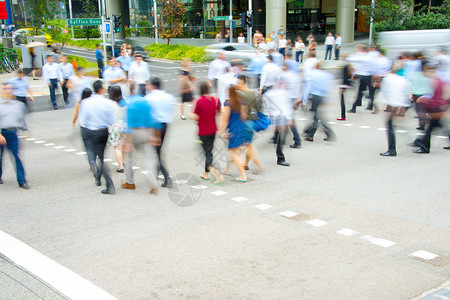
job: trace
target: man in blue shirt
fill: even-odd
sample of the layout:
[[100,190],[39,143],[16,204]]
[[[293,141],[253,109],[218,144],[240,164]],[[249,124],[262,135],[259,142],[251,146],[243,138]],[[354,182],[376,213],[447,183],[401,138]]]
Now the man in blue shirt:
[[124,166],[126,182],[120,186],[125,189],[135,190],[135,186],[132,167],[132,153],[133,145],[136,150],[142,150],[143,154],[144,170],[151,188],[150,194],[158,194],[158,185],[156,177],[157,166],[157,162],[155,158],[155,146],[161,145],[161,124],[157,122],[152,113],[153,109],[148,101],[142,96],[134,95],[130,97],[127,109],[127,130],[124,137],[123,151],[126,155]]
[[106,181],[106,189],[101,191],[104,194],[115,194],[115,188],[108,169],[106,165],[104,165],[104,153],[108,137],[108,127],[110,127],[114,124],[116,117],[115,112],[116,104],[111,100],[104,97],[105,91],[101,80],[98,80],[93,83],[94,93],[91,97],[84,99],[81,103],[79,115],[79,121],[86,129],[87,138],[92,140],[95,157],[98,157],[100,162],[100,168],[93,167],[92,170],[100,170],[95,176],[96,185],[101,187],[101,176],[103,175]]
[[97,60],[98,68],[98,75],[100,79],[103,78],[103,68],[104,70],[103,55],[101,49],[101,44],[96,44],[97,48],[95,51],[95,55]]
[[16,98],[16,100],[20,101],[26,105],[28,107],[27,99],[26,97],[28,93],[30,95],[29,99],[32,103],[34,100],[27,78],[25,77],[22,69],[19,69],[16,76],[10,79],[7,83],[12,85],[13,87],[13,94]]
[[61,81],[61,88],[63,93],[63,97],[64,101],[68,107],[70,105],[69,98],[68,88],[67,85],[69,78],[75,75],[74,68],[73,70],[73,65],[69,63],[67,63],[67,56],[65,55],[61,55],[60,58],[61,64],[60,62],[59,66]]

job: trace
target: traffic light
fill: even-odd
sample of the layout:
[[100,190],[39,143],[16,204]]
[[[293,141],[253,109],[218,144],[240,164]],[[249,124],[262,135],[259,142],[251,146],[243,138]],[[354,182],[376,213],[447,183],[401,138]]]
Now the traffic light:
[[113,19],[114,31],[115,33],[119,33],[121,30],[121,20],[120,22],[121,16],[116,15],[112,15]]
[[253,28],[253,15],[250,13],[248,13],[246,17],[246,21],[247,27],[252,28]]
[[243,28],[247,27],[247,12],[245,12],[247,11],[243,12],[239,15],[241,15],[241,24]]

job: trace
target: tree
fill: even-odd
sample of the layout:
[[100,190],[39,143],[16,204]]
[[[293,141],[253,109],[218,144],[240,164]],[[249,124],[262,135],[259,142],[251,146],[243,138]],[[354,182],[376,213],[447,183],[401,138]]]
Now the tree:
[[61,45],[60,51],[62,51],[65,45],[72,39],[68,29],[68,25],[67,25],[65,20],[57,19],[53,19],[48,21],[47,20],[45,32],[46,31],[49,35],[50,34],[53,40]]
[[39,0],[25,0],[24,5],[28,14],[31,16],[31,23],[33,28],[35,28],[36,32],[35,34],[38,34],[38,30],[40,29],[42,24],[44,24],[46,20],[53,17],[58,7],[59,2],[55,1]]
[[[82,19],[83,18],[94,18],[99,17],[99,13],[96,6],[93,4],[92,0],[81,0],[82,10],[85,12],[81,14]],[[82,32],[83,32],[85,37],[89,40],[91,36],[92,36],[96,29],[96,26],[83,26],[82,28]]]
[[[373,7],[370,5],[361,5],[357,7],[363,13],[369,16],[373,16],[374,23],[389,20],[394,20],[397,22],[401,22],[407,18],[412,15],[414,6],[414,0],[375,0]],[[370,18],[368,20],[370,23]]]
[[186,10],[183,4],[176,0],[165,0],[163,1],[158,1],[158,7],[162,9],[160,9],[160,16],[158,22],[158,33],[160,37],[167,40],[167,44],[169,44],[171,39],[182,35],[183,31],[182,23]]

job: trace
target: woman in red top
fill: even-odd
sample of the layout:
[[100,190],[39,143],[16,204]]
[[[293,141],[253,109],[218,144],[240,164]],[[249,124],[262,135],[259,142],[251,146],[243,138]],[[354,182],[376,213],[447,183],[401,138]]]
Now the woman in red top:
[[199,132],[199,136],[205,155],[205,171],[200,177],[205,180],[209,180],[209,172],[212,172],[216,180],[212,183],[218,185],[223,185],[224,181],[224,178],[218,170],[212,166],[213,162],[213,153],[212,153],[215,137],[217,131],[216,116],[220,111],[220,103],[218,99],[209,95],[209,84],[203,80],[199,85],[200,97],[196,100],[194,109],[191,118],[198,122]]

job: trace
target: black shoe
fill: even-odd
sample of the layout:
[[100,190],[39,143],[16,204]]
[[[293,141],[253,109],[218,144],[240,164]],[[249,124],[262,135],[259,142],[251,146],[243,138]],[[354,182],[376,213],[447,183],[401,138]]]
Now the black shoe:
[[285,161],[280,161],[276,163],[279,165],[284,166],[290,166],[290,164]]
[[100,179],[96,177],[95,180],[96,187],[97,186],[101,186],[101,180]]
[[367,108],[366,106],[366,110],[371,110],[369,111],[373,110],[373,108],[368,106]]
[[410,147],[421,147],[413,142],[408,144],[406,144]]
[[299,148],[297,149],[301,148],[301,144],[295,143],[291,145],[290,144],[290,148]]
[[19,187],[25,189],[30,189],[30,186],[26,183],[22,183],[24,184],[19,184]]
[[325,138],[324,137],[324,141],[328,141],[333,142],[331,141],[336,141],[336,137],[330,136]]
[[58,110],[58,107],[54,107],[54,110]]
[[[1,178],[0,180],[0,184],[3,184],[3,180]],[[445,147],[444,146],[444,148],[445,148]]]
[[414,153],[423,154],[428,154],[429,152],[429,151],[423,148],[421,148],[413,150]]
[[117,169],[116,172],[119,173],[124,173],[124,169],[123,168],[121,169]]
[[106,189],[101,191],[102,194],[106,194],[115,195],[115,193],[116,193],[114,188],[108,188]]
[[[450,146],[446,146],[448,147],[443,147],[443,149],[450,150]],[[2,183],[1,181],[0,183]]]
[[421,131],[425,130],[425,126],[420,126],[415,129],[419,130],[423,130]]
[[168,179],[170,180],[164,182],[164,183],[161,184],[161,187],[168,188],[173,188],[173,183],[171,179]]
[[351,109],[346,112],[350,113],[356,113],[356,109]]
[[383,157],[390,156],[395,156],[398,154],[394,151],[391,151],[389,150],[384,153],[380,153],[380,156],[385,156]]

